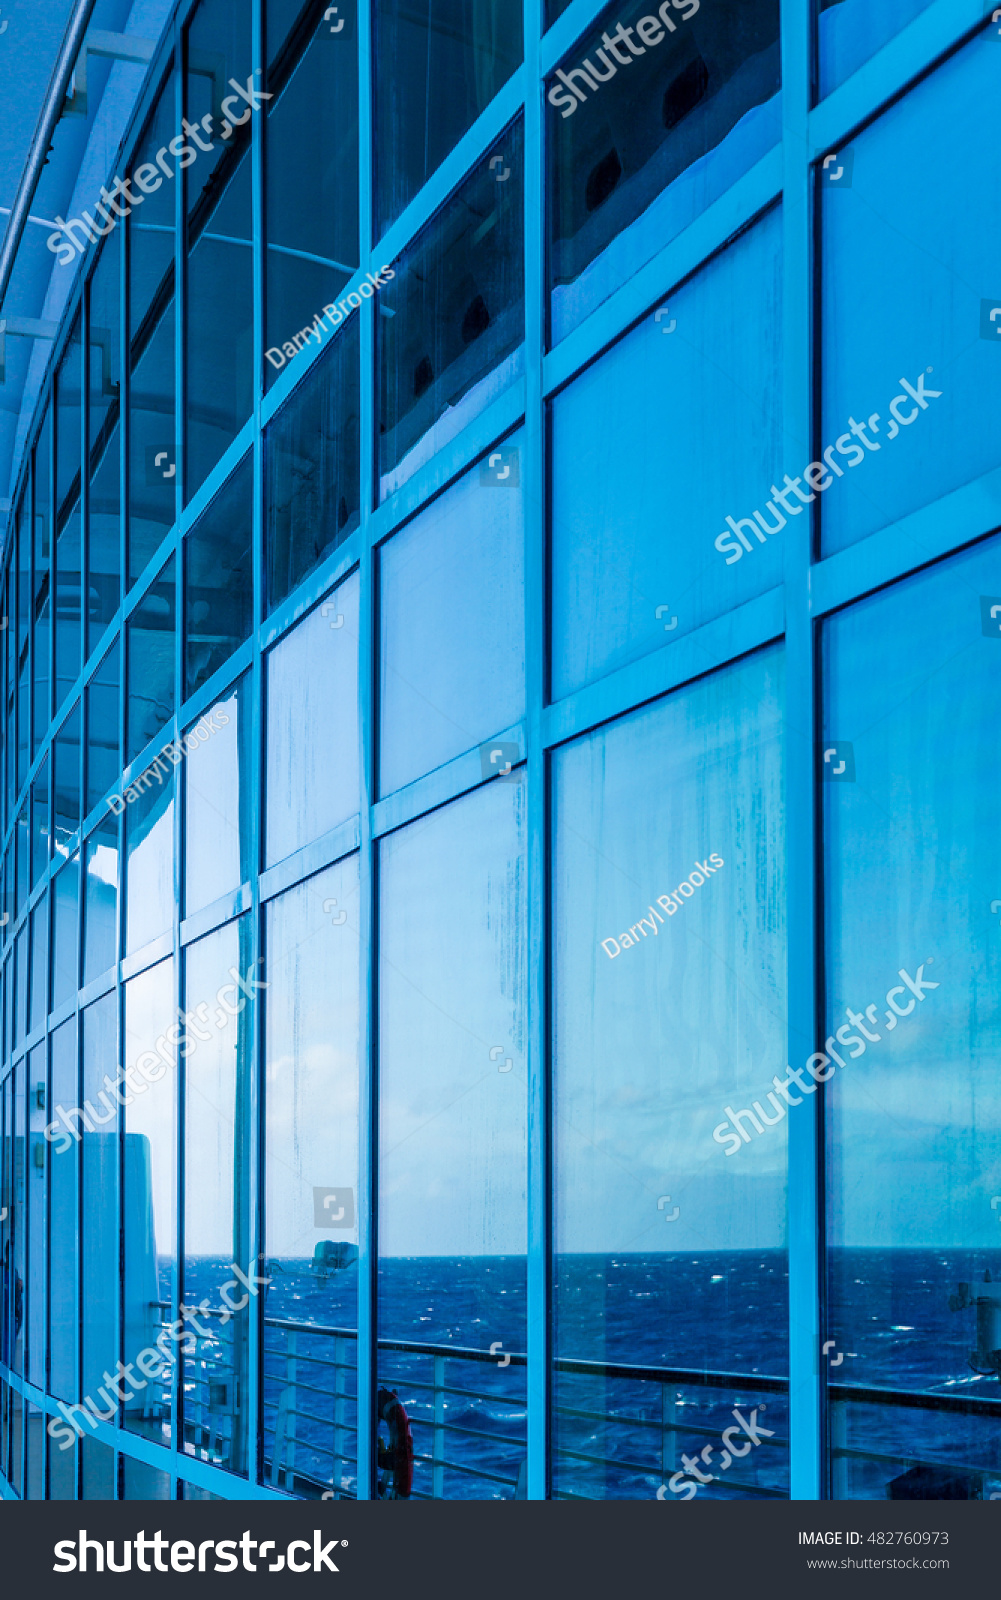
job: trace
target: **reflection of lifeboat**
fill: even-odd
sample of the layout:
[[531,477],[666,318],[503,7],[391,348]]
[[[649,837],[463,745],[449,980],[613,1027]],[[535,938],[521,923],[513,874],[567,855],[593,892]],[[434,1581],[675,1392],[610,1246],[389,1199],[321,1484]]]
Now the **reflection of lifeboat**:
[[378,1494],[380,1498],[401,1499],[410,1498],[413,1478],[413,1439],[408,1415],[394,1391],[380,1386],[378,1393],[378,1416],[380,1423],[385,1423],[389,1434],[388,1449],[378,1440],[378,1468],[383,1475],[378,1480]]
[[347,1242],[326,1240],[316,1244],[310,1270],[322,1277],[357,1265],[358,1257],[358,1246]]

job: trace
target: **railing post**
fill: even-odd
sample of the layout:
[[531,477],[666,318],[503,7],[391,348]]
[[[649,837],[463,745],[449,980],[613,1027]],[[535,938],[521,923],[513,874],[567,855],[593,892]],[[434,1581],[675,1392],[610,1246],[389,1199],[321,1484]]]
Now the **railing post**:
[[846,1458],[837,1452],[847,1446],[847,1403],[831,1399],[829,1403],[828,1423],[830,1432],[829,1440],[831,1483],[831,1497],[836,1500],[843,1500],[849,1497],[847,1484],[848,1464]]
[[662,1411],[661,1461],[662,1480],[665,1485],[675,1472],[677,1464],[677,1438],[674,1413],[677,1400],[681,1397],[681,1391],[676,1391],[667,1384],[661,1383]]
[[289,1392],[289,1402],[286,1426],[287,1449],[286,1454],[285,1485],[287,1491],[294,1492],[294,1475],[296,1430],[297,1334],[290,1330],[288,1334],[286,1379]]
[[436,1355],[433,1359],[434,1373],[434,1423],[432,1453],[433,1460],[432,1475],[432,1498],[437,1499],[444,1499],[445,1411],[445,1357]]
[[332,1487],[335,1497],[339,1498],[343,1480],[344,1432],[344,1425],[346,1421],[346,1395],[341,1383],[347,1370],[346,1351],[346,1340],[340,1336],[334,1336],[334,1421],[333,1444]]

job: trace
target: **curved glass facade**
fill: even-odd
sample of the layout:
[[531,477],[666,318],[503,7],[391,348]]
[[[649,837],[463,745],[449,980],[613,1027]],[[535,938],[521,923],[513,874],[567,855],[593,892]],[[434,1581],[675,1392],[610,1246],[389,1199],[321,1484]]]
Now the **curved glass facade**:
[[986,1499],[1001,1494],[997,1115],[990,1067],[1001,1041],[998,829],[1001,589],[995,209],[995,25],[955,0],[668,0],[657,8],[576,1],[182,0],[161,37],[115,170],[129,180],[92,222],[25,445],[2,551],[0,838],[0,1488],[21,1498]]

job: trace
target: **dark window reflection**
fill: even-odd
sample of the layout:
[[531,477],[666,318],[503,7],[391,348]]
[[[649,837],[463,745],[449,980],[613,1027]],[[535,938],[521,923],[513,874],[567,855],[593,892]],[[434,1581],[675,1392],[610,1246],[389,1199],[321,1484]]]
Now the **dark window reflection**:
[[202,0],[187,31],[185,94],[186,117],[195,130],[196,158],[185,172],[188,263],[186,347],[186,385],[187,449],[185,497],[190,499],[249,416],[253,401],[253,230],[250,163],[253,114],[244,98],[233,94],[231,79],[250,92],[261,83],[251,72],[251,9],[228,0]]
[[[174,251],[175,242],[174,205],[173,177],[164,181],[129,218],[129,353],[130,399],[128,583],[137,579],[174,521],[177,468],[175,444]],[[168,78],[145,137],[137,152],[135,165],[154,164],[157,152],[170,144],[175,132],[175,103],[173,81]],[[165,156],[169,169],[175,170],[175,162]],[[181,145],[181,157],[190,146]]]
[[164,726],[174,712],[175,561],[172,555],[131,615],[127,625],[128,700],[126,765]]
[[102,249],[90,283],[89,376],[89,453],[90,491],[88,538],[88,626],[87,655],[93,649],[119,605],[121,581],[120,525],[121,381],[120,289],[122,236],[120,229]]
[[523,53],[522,8],[519,0],[377,0],[374,19],[375,72],[376,224],[377,234],[384,233],[521,63]]
[[259,1308],[234,1277],[236,1268],[249,1276],[254,1270],[250,1257],[249,1084],[251,1013],[246,997],[231,980],[230,969],[245,977],[251,970],[249,917],[244,917],[185,949],[185,1011],[207,1007],[207,1037],[186,1057],[184,1067],[185,1135],[184,1259],[183,1304],[199,1312],[189,1317],[184,1369],[184,1451],[246,1477],[249,1467],[247,1426],[249,1398],[248,1329]]
[[[324,0],[269,0],[267,7],[267,88],[274,97],[268,105],[266,131],[266,347],[279,349],[332,302],[358,264],[357,133],[357,42],[354,11],[356,0],[344,0],[332,11]],[[265,361],[266,385],[273,382],[281,365]]]
[[334,1498],[355,1497],[357,1487],[356,1398],[358,1289],[359,1140],[358,1026],[359,1022],[358,861],[355,854],[268,903],[267,912],[266,1093],[266,1272],[269,1277],[263,1334],[264,1475],[271,1485],[312,1499],[332,1490]]
[[390,493],[521,374],[524,331],[523,269],[522,123],[518,121],[509,129],[395,265],[396,280],[377,294],[377,334],[381,375],[379,463],[381,497]]
[[31,971],[29,993],[28,1034],[33,1033],[44,1024],[48,1009],[49,915],[49,895],[47,890],[38,900],[30,915]]
[[663,27],[657,17],[644,45],[636,35],[636,24],[651,12],[645,0],[634,1],[623,10],[611,5],[593,29],[578,41],[548,83],[545,113],[549,128],[552,174],[550,228],[551,337],[555,344],[779,140],[778,104],[769,104],[780,88],[779,0],[716,0],[712,5],[680,0]]
[[85,1500],[112,1500],[116,1499],[115,1453],[113,1448],[86,1436],[82,1442],[81,1498]]
[[267,593],[269,610],[274,608],[304,577],[358,525],[360,505],[359,426],[359,347],[358,316],[354,314],[265,432]]
[[118,778],[122,765],[119,727],[120,659],[119,642],[117,638],[91,678],[86,691],[88,728],[87,757],[87,791],[86,810],[88,814],[101,800]]
[[78,968],[78,907],[80,872],[80,860],[78,852],[55,877],[53,887],[53,927],[51,1005],[53,1011],[74,996],[79,985]]
[[56,595],[55,614],[58,624],[55,635],[56,705],[60,705],[79,675],[81,664],[81,638],[82,525],[81,510],[82,387],[83,369],[80,313],[76,317],[55,378],[56,445],[55,504],[56,528]]
[[168,959],[129,981],[125,990],[125,1063],[136,1091],[125,1109],[124,1190],[124,1362],[129,1365],[146,1355],[147,1375],[133,1386],[123,1385],[124,1427],[157,1442],[168,1443],[172,1435],[171,1382],[179,1344],[162,1331],[171,1321],[172,1282],[175,1263],[176,1053],[165,1040],[175,1018],[173,962]]
[[40,767],[31,785],[31,888],[35,886],[48,865],[50,830],[49,765],[47,757]]
[[[450,1499],[514,1499],[525,1460],[526,1352],[526,1129],[525,783],[496,782],[389,836],[380,849],[379,1324],[379,1384],[408,1412],[416,1458],[412,1493]],[[394,1400],[381,1404],[380,1497],[400,1495],[400,1460],[394,1459],[387,1427]],[[390,1341],[408,1342],[407,1351],[391,1348]],[[512,1358],[502,1367],[498,1347]]]
[[27,1115],[28,1133],[26,1186],[28,1201],[30,1239],[27,1308],[27,1377],[41,1388],[45,1387],[46,1359],[46,1316],[47,1178],[50,1146],[44,1138],[44,1128],[47,1122],[46,1050],[44,1043],[31,1052],[27,1066]]
[[52,414],[50,405],[47,409],[33,455],[34,473],[34,569],[32,585],[33,642],[32,661],[33,691],[33,724],[32,759],[37,752],[48,729],[51,711],[49,648],[51,609],[50,577],[52,510],[51,504],[52,492],[51,452],[52,448]]
[[252,558],[253,512],[253,453],[244,459],[188,535],[185,544],[185,629],[186,693],[190,695],[211,676],[251,633],[253,622],[253,581]]

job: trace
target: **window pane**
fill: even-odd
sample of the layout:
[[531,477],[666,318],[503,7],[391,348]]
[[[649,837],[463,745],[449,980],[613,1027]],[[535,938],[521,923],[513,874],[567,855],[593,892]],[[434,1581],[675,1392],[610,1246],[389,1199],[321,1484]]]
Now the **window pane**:
[[168,1473],[149,1466],[143,1462],[123,1454],[121,1460],[123,1479],[123,1499],[127,1501],[150,1501],[170,1499],[170,1478]]
[[880,0],[877,6],[869,0],[816,0],[819,66],[819,95],[824,97],[837,87],[927,7],[933,0]]
[[[765,1488],[788,1494],[786,1398],[756,1390],[752,1375],[787,1372],[785,1100],[770,1090],[787,1052],[781,653],[769,649],[558,750],[555,767],[554,1083],[555,1256],[554,1492],[595,1499],[650,1498],[666,1483],[668,1500],[683,1492],[681,1450],[696,1451],[731,1423],[734,1405],[757,1406],[775,1437],[733,1468],[699,1493],[727,1498]],[[687,1388],[677,1370],[720,1375],[718,1384]],[[734,1371],[750,1375],[738,1390],[723,1380]],[[728,1126],[735,1116],[747,1130],[745,1144]]]
[[46,1215],[47,1211],[46,1178],[49,1145],[44,1137],[47,1113],[46,1050],[43,1043],[30,1053],[27,1071],[27,1109],[28,1133],[26,1186],[28,1202],[30,1239],[27,1308],[28,1315],[26,1376],[41,1389],[46,1385]]
[[353,315],[265,433],[265,466],[267,505],[266,548],[268,605],[271,610],[358,526],[360,506],[359,421],[359,319]]
[[89,1120],[82,1137],[83,1187],[83,1395],[92,1397],[95,1411],[115,1411],[114,1395],[109,1392],[107,1404],[99,1395],[105,1370],[113,1374],[117,1360],[117,1299],[119,1272],[118,1094],[127,1095],[128,1089],[118,1090],[117,996],[111,992],[82,1013],[84,1109]]
[[387,497],[521,375],[523,370],[524,288],[522,121],[513,124],[397,262],[395,285],[380,290],[377,332],[381,378],[379,460],[381,498]]
[[[58,1118],[50,1151],[50,1206],[49,1255],[50,1259],[49,1308],[50,1393],[65,1401],[78,1401],[77,1342],[79,1324],[78,1259],[79,1242],[78,1155],[83,1117],[79,1094],[75,1018],[70,1018],[52,1035],[51,1058],[53,1119]],[[56,1129],[65,1135],[65,1141],[55,1136]]]
[[[169,1323],[175,1258],[176,1062],[165,1037],[174,1020],[175,991],[172,960],[166,960],[129,981],[125,988],[125,1041],[126,1081],[134,1092],[125,1110],[125,1144],[124,1237],[125,1255],[124,1360],[130,1365],[145,1351],[155,1352],[162,1325]],[[164,1378],[152,1377],[129,1398],[130,1388],[125,1388],[124,1427],[159,1443],[168,1443],[172,1434],[169,1365],[164,1363]],[[161,1349],[176,1350],[167,1337]]]
[[[387,794],[515,723],[524,715],[524,647],[523,502],[517,469],[524,437],[520,431],[501,448],[515,486],[495,482],[496,473],[483,461],[380,549],[381,679],[380,789]],[[482,627],[482,596],[490,595],[491,627]]]
[[174,793],[173,772],[169,772],[160,785],[152,784],[133,799],[128,799],[133,790],[127,790],[125,815],[127,862],[126,895],[126,954],[131,953],[171,929],[175,912],[173,827]]
[[27,1177],[23,1155],[26,1146],[25,1095],[25,1078],[27,1063],[26,1058],[16,1066],[7,1081],[5,1115],[7,1130],[13,1129],[11,1166],[5,1199],[11,1221],[10,1229],[5,1241],[5,1261],[10,1263],[9,1277],[11,1298],[7,1308],[4,1339],[5,1361],[18,1374],[24,1373],[25,1251],[27,1216]]
[[[994,182],[994,152],[1001,129],[1001,107],[992,89],[998,49],[978,37],[927,77],[852,142],[848,184],[821,184],[823,268],[822,438],[838,472],[821,508],[823,553],[832,554],[988,472],[999,464],[994,415],[1001,400],[1001,371],[989,342],[998,338],[988,316],[996,301],[979,299],[990,284],[1001,247],[1001,217],[989,209],[979,227],[969,228],[963,186],[954,181],[960,163],[974,192],[985,192]],[[920,168],[900,155],[914,148],[932,124],[944,130]]]
[[184,784],[186,815],[185,884],[185,915],[189,917],[235,889],[250,876],[252,865],[250,846],[252,790],[252,692],[250,680],[244,677],[225,700],[217,702],[196,726],[214,731],[199,738],[184,760]]
[[13,1030],[13,1046],[15,1050],[23,1040],[27,1029],[27,1010],[29,955],[29,926],[26,922],[16,940],[15,955],[16,977],[15,1014]]
[[112,1500],[116,1499],[115,1466],[115,1453],[112,1448],[86,1436],[82,1442],[82,1477],[81,1498],[85,1500]]
[[[128,582],[134,584],[174,521],[176,480],[175,439],[174,260],[174,194],[171,182],[165,182],[158,191],[145,195],[142,208],[129,217],[130,306],[129,327],[130,404]],[[135,166],[154,165],[157,151],[168,147],[175,131],[175,85],[171,77],[163,88],[147,134],[138,149]]]
[[49,765],[47,757],[40,767],[31,787],[32,825],[31,860],[31,885],[33,889],[48,866],[50,834],[50,807],[48,773]]
[[922,1393],[921,1406],[835,1404],[835,1441],[852,1455],[834,1455],[834,1492],[837,1498],[884,1498],[891,1482],[915,1466],[926,1479],[945,1467],[961,1481],[956,1498],[988,1498],[980,1472],[999,1477],[995,1418],[963,1416],[962,1395],[990,1391],[982,1375],[997,1372],[990,1278],[997,1278],[997,1211],[991,1205],[1001,1148],[995,1064],[1001,1038],[997,999],[1000,963],[995,890],[1001,871],[996,799],[1001,772],[996,731],[1001,714],[997,646],[980,625],[986,602],[1001,594],[1001,540],[994,539],[838,614],[824,629],[827,688],[824,744],[853,759],[828,764],[825,803],[827,996],[828,1112],[829,1336],[846,1356],[830,1382]]
[[90,835],[85,846],[84,967],[83,983],[87,985],[115,964],[117,949],[117,896],[119,877],[119,839],[117,821],[107,816]]
[[39,749],[49,725],[51,711],[50,650],[52,487],[51,457],[52,443],[52,413],[50,404],[46,409],[34,455],[34,555],[33,604],[34,618],[32,668],[33,690],[33,716],[32,759]]
[[[677,17],[664,5],[655,17],[647,0],[635,0],[624,10],[611,5],[593,29],[576,43],[548,87],[547,108],[553,177],[550,219],[551,338],[556,343],[697,217],[780,139],[779,0],[719,0],[699,6],[696,0],[677,0]],[[631,37],[645,19],[638,41]]]
[[[781,218],[777,209],[732,244],[670,298],[669,309],[678,329],[665,346],[665,330],[652,313],[574,381],[553,403],[552,545],[553,549],[553,697],[560,698],[782,582],[783,538],[766,538],[786,525],[774,488],[783,466],[781,312]],[[582,464],[582,441],[600,443],[600,463]],[[780,491],[792,519],[802,510],[788,486]],[[669,451],[665,444],[665,398],[669,404]],[[748,303],[759,313],[748,321]]]
[[48,1011],[48,963],[49,951],[48,890],[40,898],[30,916],[32,963],[30,990],[28,1030],[29,1035],[44,1024]]
[[175,563],[173,555],[164,566],[129,619],[127,626],[128,696],[128,726],[127,765],[165,725],[174,713]]
[[[443,1474],[415,1462],[413,1492],[448,1499],[513,1498],[525,1456],[526,1352],[526,1157],[527,1141],[525,1039],[526,933],[523,784],[498,781],[391,835],[381,846],[379,1172],[380,1195],[379,1340],[418,1341],[418,1351],[381,1350],[378,1382],[409,1411],[416,1455],[432,1455],[449,1463]],[[438,1446],[433,1428],[438,1400],[437,1355],[451,1343],[478,1354],[444,1361],[444,1439]],[[397,1469],[386,1464],[380,1482],[386,1495]],[[503,1369],[495,1352],[497,1341],[513,1358]],[[461,1391],[470,1389],[485,1403],[471,1407]]]
[[117,639],[96,670],[87,687],[88,727],[87,795],[86,809],[88,814],[116,783],[121,771],[121,747],[119,729],[119,644]]
[[[252,119],[244,100],[231,95],[229,81],[255,86],[251,65],[251,9],[228,0],[202,0],[187,31],[186,116],[195,127],[195,160],[185,176],[188,229],[188,284],[186,342],[187,378],[187,445],[186,500],[194,494],[249,416],[253,405],[253,277],[251,167],[250,152]],[[233,125],[221,106],[223,98],[239,117]]]
[[[265,1479],[275,1486],[313,1499],[329,1488],[337,1499],[357,1494],[356,1393],[358,1286],[357,1216],[363,1202],[358,1189],[359,1129],[358,1029],[359,1025],[358,858],[355,854],[267,903],[266,1112],[265,1201],[267,1272],[271,1277],[264,1328],[263,1426]],[[307,1331],[319,1323],[324,1333]]]
[[253,453],[245,458],[185,540],[185,620],[186,692],[189,696],[216,671],[251,633],[253,626]]
[[[357,43],[353,0],[342,0],[337,12],[325,20],[326,0],[270,2],[267,6],[268,88],[272,95],[266,122],[266,346],[277,349],[316,317],[346,283],[358,263]],[[277,374],[273,360],[264,369],[269,387]]]
[[80,865],[78,852],[54,879],[54,916],[52,988],[51,1006],[54,1010],[75,995],[78,985],[78,908]]
[[[183,1301],[202,1310],[192,1325],[195,1346],[184,1355],[184,1446],[187,1453],[246,1477],[248,1472],[247,1408],[249,1404],[248,1342],[250,1321],[258,1307],[233,1280],[234,1265],[249,1276],[256,1269],[250,1255],[249,1092],[251,1012],[231,973],[247,978],[257,973],[250,960],[251,919],[244,917],[185,949],[185,1009],[207,1024],[197,1032],[210,1035],[185,1051],[185,1243]],[[249,1302],[234,1313],[231,1308],[242,1300]]]
[[270,865],[354,816],[359,810],[358,676],[359,579],[356,571],[271,651],[267,666],[268,726],[266,858]]
[[70,716],[66,718],[55,741],[54,772],[54,818],[53,839],[55,855],[65,858],[69,839],[80,827],[80,751],[81,728],[80,707],[78,701]]
[[102,247],[90,284],[89,452],[90,484],[88,563],[88,655],[95,647],[119,605],[121,581],[120,524],[121,499],[120,476],[121,432],[121,344],[120,321],[121,235],[116,233],[109,244]]
[[81,318],[78,312],[71,329],[69,340],[55,377],[56,427],[56,616],[56,706],[60,706],[81,671],[81,619],[82,548],[81,543],[82,346]]
[[380,236],[397,217],[521,63],[523,51],[522,6],[515,0],[377,0],[374,19],[375,66],[376,228]]

